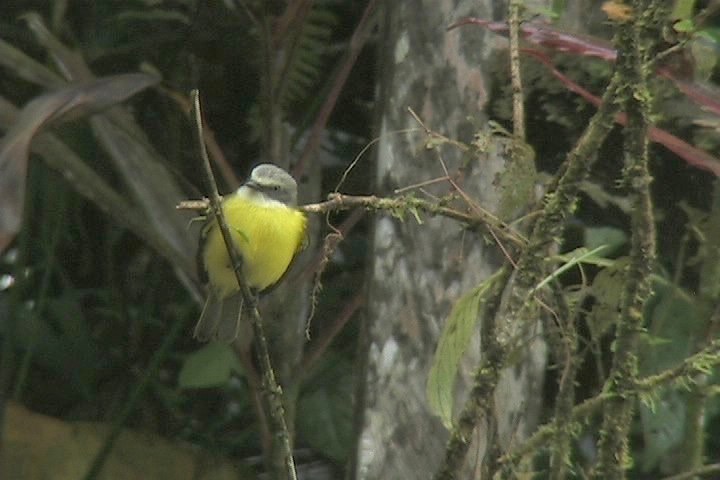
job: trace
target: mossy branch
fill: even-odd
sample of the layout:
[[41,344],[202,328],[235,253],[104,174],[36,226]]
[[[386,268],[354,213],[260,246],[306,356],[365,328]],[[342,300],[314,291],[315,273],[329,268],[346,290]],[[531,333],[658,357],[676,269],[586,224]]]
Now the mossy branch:
[[[527,247],[522,250],[506,305],[495,320],[498,333],[512,325],[514,330],[522,330],[534,320],[533,315],[534,309],[529,307],[533,302],[534,288],[547,273],[548,267],[547,259],[551,249],[559,244],[559,240],[567,220],[574,210],[578,199],[579,187],[587,176],[590,168],[596,159],[596,154],[613,125],[615,114],[619,111],[614,101],[621,78],[614,74],[603,96],[603,102],[575,146],[569,153],[563,166],[556,177],[551,193],[546,196],[546,203],[541,215],[534,224]],[[453,459],[459,456],[451,450],[464,447],[461,443],[453,442],[454,438],[464,438],[466,435],[459,431],[454,431],[446,448],[445,459]],[[522,336],[513,335],[508,342],[500,345],[496,358],[504,359],[513,347],[512,343]],[[495,378],[486,371],[484,375],[476,375],[476,382],[471,392],[471,396],[486,391],[478,382],[487,382],[487,378]],[[470,398],[466,403],[466,409],[473,409],[475,405],[484,404],[489,396],[484,399]],[[461,464],[455,463],[452,473],[444,473],[441,478],[454,478],[458,475]],[[499,369],[507,367],[502,360],[493,364]],[[471,412],[464,409],[459,418],[463,418]],[[448,471],[448,466],[443,464],[439,471],[444,472]],[[489,468],[488,477],[492,478],[494,468]],[[475,417],[475,426],[480,419]],[[464,458],[465,450],[460,452]]]
[[[274,441],[278,442],[283,455],[285,479],[293,480],[297,478],[290,437],[285,418],[282,390],[276,380],[274,371],[271,363],[267,341],[264,332],[263,323],[257,308],[257,302],[243,276],[242,269],[242,261],[233,241],[221,207],[221,200],[210,164],[204,141],[204,136],[202,130],[202,117],[198,90],[193,90],[191,94],[193,101],[197,134],[203,168],[210,193],[209,199],[211,214],[217,221],[233,266],[239,288],[244,301],[244,308],[249,313],[253,329],[258,361],[263,381],[263,391],[268,408]],[[282,478],[282,470],[274,473],[275,478]]]
[[[524,247],[527,243],[526,239],[509,225],[488,212],[480,209],[474,209],[470,212],[466,212],[449,207],[441,201],[429,201],[405,195],[390,198],[374,196],[355,196],[336,193],[328,195],[328,201],[300,206],[299,209],[307,213],[321,213],[343,211],[359,207],[372,211],[382,211],[387,212],[396,217],[401,218],[411,215],[419,219],[418,213],[422,213],[449,218],[464,224],[468,228],[483,228],[493,233],[498,239],[518,248]],[[178,209],[189,210],[206,211],[209,205],[208,200],[182,201],[177,207]]]
[[648,88],[648,78],[651,71],[649,54],[654,50],[653,42],[661,35],[655,31],[655,38],[646,31],[650,25],[657,25],[658,18],[653,18],[657,9],[645,1],[634,1],[632,18],[620,27],[616,40],[620,48],[616,70],[624,79],[619,100],[627,116],[627,123],[624,135],[624,150],[626,157],[625,183],[631,191],[633,210],[631,221],[632,236],[631,240],[630,263],[623,290],[623,301],[616,328],[613,362],[604,390],[612,395],[605,405],[598,449],[598,462],[593,472],[593,478],[604,479],[621,479],[625,477],[625,471],[631,463],[629,452],[629,430],[632,420],[636,398],[634,392],[638,371],[638,338],[643,329],[643,308],[651,294],[650,276],[655,258],[655,227],[650,188],[651,178],[648,167],[648,137],[651,94]]
[[549,480],[564,480],[568,475],[567,469],[571,464],[571,443],[574,428],[571,418],[572,407],[575,403],[575,385],[579,364],[576,354],[579,338],[576,326],[576,318],[571,314],[564,295],[556,284],[553,289],[554,303],[557,313],[557,321],[556,328],[549,331],[547,336],[558,365],[558,391],[555,404],[554,417],[557,424],[557,432],[551,452]]
[[[696,375],[709,373],[715,367],[720,364],[720,339],[713,341],[701,350],[685,359],[677,365],[662,372],[636,381],[630,393],[638,398],[656,391],[660,386],[671,387],[683,386]],[[525,457],[536,454],[549,446],[555,437],[563,433],[562,426],[564,420],[556,417],[550,422],[542,426],[525,442],[513,451],[509,452],[500,458],[499,464],[509,470]],[[595,414],[610,400],[615,397],[617,393],[603,392],[596,396],[588,399],[573,407],[569,415],[569,427],[573,429],[588,419],[591,415]]]

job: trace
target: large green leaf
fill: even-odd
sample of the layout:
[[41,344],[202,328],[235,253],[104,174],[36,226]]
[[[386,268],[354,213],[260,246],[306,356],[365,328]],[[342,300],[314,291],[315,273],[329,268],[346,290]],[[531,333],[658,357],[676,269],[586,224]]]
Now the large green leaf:
[[[704,334],[705,323],[699,315],[693,299],[682,290],[669,283],[664,285],[656,282],[656,296],[658,300],[650,314],[650,326],[645,347],[641,349],[640,364],[640,374],[644,376],[655,374],[679,364],[691,353],[700,336]],[[640,410],[643,435],[645,446],[642,457],[642,467],[644,471],[652,470],[682,442],[686,426],[686,405],[688,401],[685,391],[664,388],[656,393],[652,406],[642,405]]]
[[312,448],[341,465],[347,460],[352,440],[353,431],[352,424],[353,413],[352,400],[352,381],[349,375],[322,389],[315,390],[302,396],[298,403],[297,427],[303,439],[309,443]]
[[459,363],[466,350],[479,319],[481,310],[484,304],[494,291],[493,287],[497,280],[503,276],[505,270],[501,269],[458,300],[448,318],[437,347],[429,375],[426,392],[429,404],[433,412],[440,416],[445,426],[451,429],[454,386]]

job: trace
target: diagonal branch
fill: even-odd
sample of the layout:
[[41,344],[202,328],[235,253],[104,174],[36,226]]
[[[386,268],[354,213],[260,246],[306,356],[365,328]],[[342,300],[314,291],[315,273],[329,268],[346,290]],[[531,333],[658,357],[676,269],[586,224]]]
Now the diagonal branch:
[[[236,277],[244,303],[251,318],[260,370],[263,380],[263,392],[269,408],[271,429],[283,452],[285,473],[287,479],[296,480],[297,477],[288,429],[286,424],[281,387],[277,383],[270,359],[268,346],[263,327],[262,320],[257,309],[256,297],[252,293],[243,276],[241,267],[242,261],[233,241],[221,207],[221,200],[210,164],[204,141],[199,95],[198,90],[192,90],[191,95],[193,102],[198,140],[202,162],[210,194],[211,213],[216,220],[221,231]],[[276,478],[280,478],[280,472],[275,472]]]

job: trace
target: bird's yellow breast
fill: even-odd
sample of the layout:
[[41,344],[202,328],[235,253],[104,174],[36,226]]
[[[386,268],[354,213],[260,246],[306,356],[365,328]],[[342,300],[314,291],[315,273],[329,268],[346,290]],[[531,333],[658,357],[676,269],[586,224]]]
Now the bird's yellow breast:
[[[227,197],[223,204],[223,212],[234,242],[243,260],[243,274],[250,287],[259,290],[264,290],[278,281],[288,268],[297,251],[301,248],[305,237],[306,217],[302,212],[278,202],[260,202],[237,195]],[[208,231],[204,246],[203,259],[209,282],[221,298],[238,291],[237,281],[219,228],[215,222]]]

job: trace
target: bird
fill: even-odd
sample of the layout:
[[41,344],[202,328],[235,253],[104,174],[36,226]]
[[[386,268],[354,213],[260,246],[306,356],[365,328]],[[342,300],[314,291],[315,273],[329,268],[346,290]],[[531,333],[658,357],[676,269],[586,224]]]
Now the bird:
[[[236,249],[240,256],[242,276],[250,290],[256,295],[268,289],[280,281],[296,256],[305,245],[307,219],[304,213],[297,208],[297,183],[287,171],[273,164],[266,163],[255,166],[246,182],[232,194],[225,196],[221,204],[222,211]],[[243,299],[224,240],[216,219],[209,216],[201,232],[197,255],[199,277],[208,284],[208,296],[194,330],[194,337],[201,341],[233,342],[240,336],[252,338],[248,322],[243,320]]]

